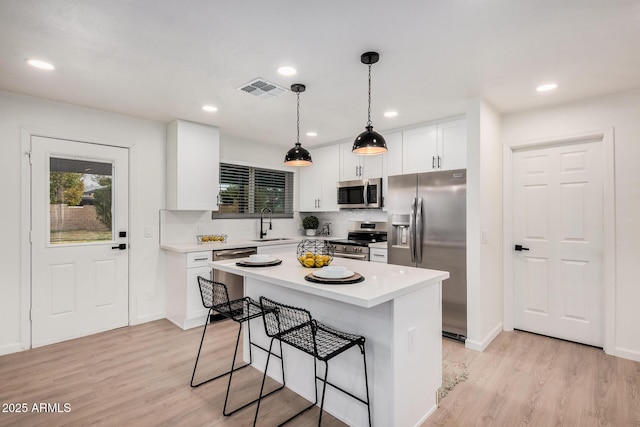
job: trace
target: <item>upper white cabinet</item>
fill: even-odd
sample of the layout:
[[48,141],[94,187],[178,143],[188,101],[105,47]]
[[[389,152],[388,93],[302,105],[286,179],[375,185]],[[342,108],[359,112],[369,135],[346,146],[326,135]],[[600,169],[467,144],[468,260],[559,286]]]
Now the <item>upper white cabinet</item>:
[[385,162],[385,172],[382,176],[388,177],[386,176],[401,175],[403,172],[403,147],[402,132],[394,132],[396,133],[384,134],[384,136],[388,150],[387,152],[382,155]]
[[436,125],[432,125],[405,131],[403,133],[402,156],[402,169],[404,174],[426,172],[436,170],[437,142],[437,129]]
[[340,181],[374,178],[381,178],[383,175],[383,155],[359,155],[352,152],[353,142],[340,143]]
[[337,211],[337,199],[336,184],[340,179],[340,164],[339,160],[340,156],[338,144],[309,151],[313,159],[313,164],[309,166],[299,168],[300,198],[300,211],[308,212],[321,211]]
[[444,122],[437,125],[438,131],[438,145],[440,160],[439,169],[443,170],[462,169],[467,167],[467,131],[466,118],[454,121]]
[[214,127],[181,120],[175,120],[167,125],[167,210],[218,210],[219,172],[219,147],[220,143],[219,130]]
[[460,119],[403,131],[402,158],[402,174],[466,168],[466,143],[467,139],[466,124],[466,119]]

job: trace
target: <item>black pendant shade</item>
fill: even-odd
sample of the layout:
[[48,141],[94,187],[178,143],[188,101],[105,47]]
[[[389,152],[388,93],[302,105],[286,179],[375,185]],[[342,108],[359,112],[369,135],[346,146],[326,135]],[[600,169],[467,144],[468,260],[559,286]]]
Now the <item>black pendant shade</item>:
[[287,152],[285,156],[284,164],[290,166],[307,166],[312,164],[312,160],[309,151],[302,147],[300,142],[296,142],[294,147]]
[[387,151],[386,141],[381,135],[373,130],[371,119],[371,66],[379,61],[379,54],[376,52],[366,52],[361,55],[361,62],[366,65],[368,65],[369,71],[368,111],[368,118],[366,130],[356,137],[353,145],[352,152],[362,155],[374,155],[381,154]]
[[306,149],[301,146],[299,134],[300,134],[300,93],[305,91],[306,87],[302,84],[293,84],[291,87],[292,92],[297,93],[297,139],[295,145],[285,154],[284,164],[288,166],[308,166],[312,164],[312,159],[310,153]]
[[352,150],[354,153],[362,155],[372,155],[381,154],[387,151],[386,142],[383,136],[373,130],[373,127],[369,125],[365,127],[367,130],[358,135],[355,140]]

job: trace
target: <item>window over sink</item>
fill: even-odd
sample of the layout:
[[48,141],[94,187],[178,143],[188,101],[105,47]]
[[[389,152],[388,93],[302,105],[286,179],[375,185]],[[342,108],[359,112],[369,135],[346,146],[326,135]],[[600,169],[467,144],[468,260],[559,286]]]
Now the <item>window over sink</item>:
[[260,212],[265,208],[271,208],[273,217],[293,218],[293,193],[294,177],[292,172],[225,163],[220,163],[219,212],[212,212],[212,218],[255,218],[260,216]]

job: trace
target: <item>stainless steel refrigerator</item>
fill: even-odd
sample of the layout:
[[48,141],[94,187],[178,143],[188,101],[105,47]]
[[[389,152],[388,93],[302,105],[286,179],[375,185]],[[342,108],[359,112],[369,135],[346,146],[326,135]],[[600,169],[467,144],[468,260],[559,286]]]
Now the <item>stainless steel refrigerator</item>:
[[466,169],[393,176],[388,177],[388,191],[385,203],[389,217],[391,235],[388,239],[388,263],[393,264],[448,271],[451,277],[443,282],[442,291],[442,323],[443,335],[464,341],[467,335],[466,224]]

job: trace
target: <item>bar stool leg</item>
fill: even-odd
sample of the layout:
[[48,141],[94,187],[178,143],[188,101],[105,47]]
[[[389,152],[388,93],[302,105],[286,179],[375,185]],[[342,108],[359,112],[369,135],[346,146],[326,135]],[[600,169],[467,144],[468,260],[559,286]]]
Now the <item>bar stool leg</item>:
[[206,319],[207,319],[204,326],[199,348],[194,366],[194,367],[190,384],[191,387],[196,387],[205,383],[212,380],[205,381],[198,384],[194,384],[194,380],[197,367],[199,360],[203,343],[207,328],[210,322],[210,314],[211,316],[213,310],[209,309]]
[[[272,338],[270,344],[265,367],[262,381],[255,415],[253,425],[255,427],[257,422],[258,415],[264,389],[268,368],[269,363],[271,355],[273,343],[275,338]],[[282,353],[280,357],[283,357]],[[284,376],[284,370],[283,372],[283,378]]]
[[373,426],[372,425],[371,418],[370,399],[369,395],[368,378],[367,371],[366,356],[365,349],[364,345],[361,345],[360,347],[363,358],[364,369],[365,379],[366,397],[368,416],[369,423],[369,427]]
[[[324,403],[326,390],[328,374],[328,365],[327,361],[324,361],[325,367],[325,374],[323,382],[322,399],[321,398],[320,412],[318,422],[318,427],[320,427],[321,426],[323,410]],[[316,382],[316,391],[317,389],[317,380]],[[317,402],[317,397],[316,400]]]
[[238,323],[239,325],[235,349],[230,371],[229,373],[229,377],[227,389],[225,399],[223,410],[223,414],[226,416],[230,415],[238,410],[243,408],[239,408],[231,412],[227,412],[227,404],[231,386],[233,373],[235,369],[234,369],[237,353],[238,348],[242,330],[242,323]]

